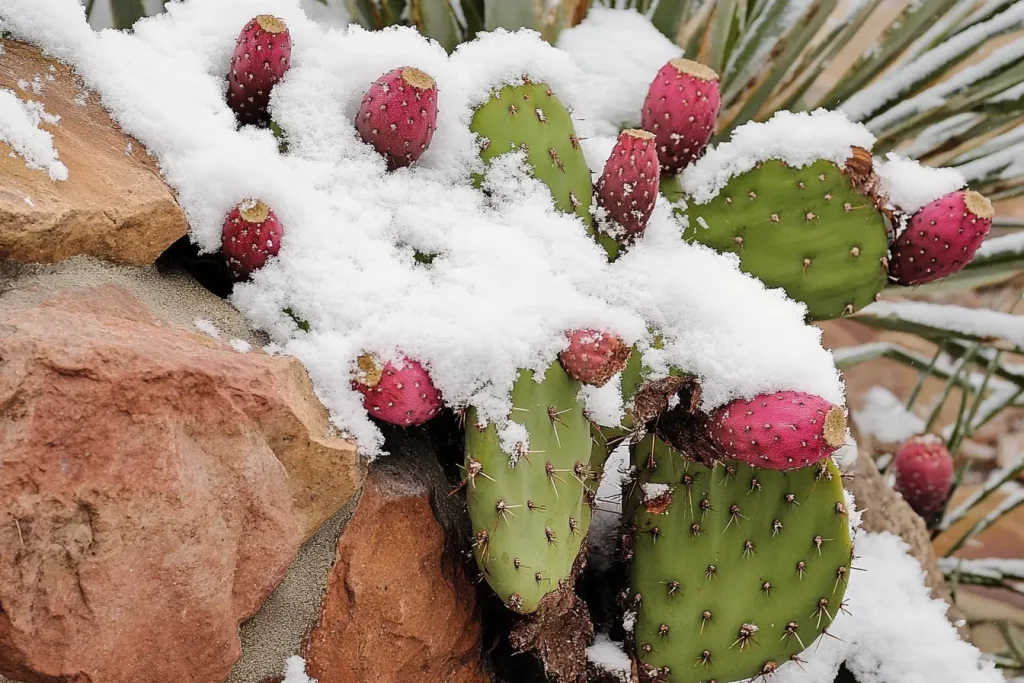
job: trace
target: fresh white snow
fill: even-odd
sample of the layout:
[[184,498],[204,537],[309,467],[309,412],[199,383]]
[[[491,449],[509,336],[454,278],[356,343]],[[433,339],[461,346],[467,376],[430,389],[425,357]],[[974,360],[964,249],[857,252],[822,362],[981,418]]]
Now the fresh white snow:
[[794,167],[801,168],[824,158],[838,165],[844,165],[851,155],[851,148],[856,146],[870,150],[876,139],[864,126],[852,122],[841,112],[819,109],[812,112],[797,112],[779,111],[766,122],[750,122],[736,128],[733,132],[730,140],[709,148],[703,157],[684,170],[681,177],[684,190],[698,204],[705,204],[711,201],[733,177],[752,169],[759,163],[772,159],[779,159]]
[[616,136],[621,129],[639,126],[642,106],[650,84],[661,67],[669,61],[682,55],[684,51],[665,37],[642,15],[634,10],[619,10],[595,6],[590,9],[585,20],[577,26],[565,30],[560,34],[557,45],[574,59],[584,72],[579,105],[587,111],[587,119],[596,133]]
[[954,305],[907,301],[880,301],[873,303],[864,309],[864,313],[881,318],[889,317],[931,327],[948,330],[960,334],[1006,340],[1018,348],[1024,347],[1024,316],[1015,315],[984,309],[972,309]]
[[623,683],[629,683],[631,672],[631,660],[624,650],[622,644],[611,640],[607,634],[597,633],[593,642],[586,650],[587,660],[600,671],[612,676]]
[[947,194],[963,188],[966,182],[962,174],[955,169],[924,166],[914,159],[904,158],[894,153],[888,152],[885,160],[875,164],[875,170],[880,180],[880,187],[893,206],[909,214],[915,213],[918,209]]
[[52,125],[58,125],[60,117],[46,112],[41,102],[25,100],[12,90],[4,88],[0,90],[0,141],[6,143],[24,158],[26,166],[31,169],[46,171],[52,181],[65,181],[68,177],[68,168],[58,159],[59,155],[53,144],[53,134],[39,127],[42,122]]
[[305,671],[305,660],[301,657],[296,655],[288,658],[286,663],[285,676],[283,683],[317,683],[317,679],[312,678],[307,675]]
[[[504,157],[488,172],[489,197],[472,187],[470,174],[483,170],[469,125],[474,106],[496,88],[526,75],[549,84],[577,112],[579,137],[590,137],[583,74],[567,53],[545,44],[534,31],[494,32],[461,47],[451,56],[410,28],[370,33],[360,28],[327,29],[306,18],[296,0],[197,0],[168,4],[166,13],[138,22],[133,34],[91,31],[76,0],[38,0],[3,0],[3,27],[74,65],[121,126],[154,153],[187,214],[192,238],[206,251],[218,250],[223,219],[237,202],[259,197],[275,210],[284,227],[280,256],[235,290],[230,301],[272,338],[270,349],[301,358],[336,426],[357,439],[363,454],[379,454],[382,436],[368,418],[348,379],[358,355],[371,351],[386,360],[406,355],[424,362],[449,405],[475,405],[484,419],[503,422],[509,411],[509,390],[519,368],[544,369],[565,345],[565,330],[589,328],[612,330],[631,344],[646,336],[649,324],[666,335],[666,349],[649,355],[656,372],[666,374],[672,365],[696,372],[704,384],[703,407],[711,409],[734,398],[785,389],[805,391],[842,404],[844,388],[816,329],[803,323],[803,307],[738,271],[736,259],[683,243],[669,205],[660,200],[644,239],[611,266],[577,219],[554,211],[547,188],[524,172],[517,154]],[[401,65],[416,65],[438,82],[440,115],[433,143],[415,167],[387,174],[383,160],[359,139],[352,123],[364,90],[378,75]],[[292,68],[272,96],[273,117],[289,135],[289,154],[281,155],[269,130],[235,129],[234,117],[224,102],[225,74],[239,29],[255,14],[270,11],[287,21],[294,42]],[[414,262],[414,250],[439,254],[428,268]],[[310,333],[299,330],[284,308],[310,323]],[[590,167],[603,166],[590,147]]]

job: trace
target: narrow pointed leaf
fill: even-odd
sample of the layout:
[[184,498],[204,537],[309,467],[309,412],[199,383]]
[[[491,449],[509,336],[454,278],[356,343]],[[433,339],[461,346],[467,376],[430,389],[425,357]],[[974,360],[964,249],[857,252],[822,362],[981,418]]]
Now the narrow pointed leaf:
[[437,41],[450,53],[459,42],[460,37],[457,23],[453,8],[448,0],[410,0],[410,19],[414,26],[424,35]]
[[500,27],[513,31],[520,28],[539,29],[539,18],[536,13],[536,7],[533,0],[484,0],[484,24],[485,30],[490,31]]
[[129,29],[141,18],[146,16],[145,8],[142,0],[110,0],[113,23],[114,27],[118,29]]

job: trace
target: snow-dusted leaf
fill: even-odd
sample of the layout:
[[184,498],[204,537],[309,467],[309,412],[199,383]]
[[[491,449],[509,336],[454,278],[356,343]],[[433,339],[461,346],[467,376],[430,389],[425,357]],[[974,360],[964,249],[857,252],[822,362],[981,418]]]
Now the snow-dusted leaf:
[[989,474],[985,483],[971,495],[954,508],[947,510],[937,527],[940,531],[945,530],[965,518],[974,507],[981,503],[1005,484],[1016,479],[1024,470],[1024,456],[1018,461]]
[[979,520],[956,540],[946,552],[947,557],[959,550],[967,542],[983,532],[1004,517],[1024,504],[1024,488],[1010,494],[995,508]]
[[534,0],[484,0],[484,22],[485,30],[491,31],[499,27],[514,31],[522,28],[539,29],[539,18]]
[[897,302],[879,301],[852,315],[849,319],[874,327],[911,333],[929,339],[939,341],[950,337],[983,342],[991,346],[1019,353],[1024,351],[1024,317],[990,310],[974,309],[951,305],[904,301]]
[[450,53],[460,41],[460,36],[454,10],[449,0],[409,0],[410,21],[423,34],[438,41]]

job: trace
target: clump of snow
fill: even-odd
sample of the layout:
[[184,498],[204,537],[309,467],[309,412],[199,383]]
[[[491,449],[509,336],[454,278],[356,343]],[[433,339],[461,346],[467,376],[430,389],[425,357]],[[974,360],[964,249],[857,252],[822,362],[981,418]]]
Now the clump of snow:
[[623,683],[629,683],[632,664],[621,643],[611,640],[607,634],[597,633],[593,642],[586,650],[587,661],[600,671],[615,678]]
[[881,189],[893,206],[911,214],[940,197],[963,188],[967,182],[960,172],[952,168],[937,168],[924,166],[915,160],[901,157],[889,151],[886,155],[886,160],[875,164],[875,171],[881,182]]
[[[484,420],[498,422],[507,450],[520,443],[509,420],[509,392],[520,368],[544,369],[564,346],[566,329],[609,329],[630,344],[643,340],[651,325],[666,337],[665,350],[644,352],[644,361],[665,375],[672,366],[695,372],[703,384],[703,407],[710,410],[735,398],[786,389],[804,391],[841,404],[844,388],[816,329],[803,323],[804,308],[739,271],[736,258],[682,242],[671,208],[660,198],[644,238],[613,265],[575,217],[554,211],[548,188],[524,172],[521,155],[508,155],[489,167],[486,194],[472,186],[471,174],[482,171],[476,136],[469,129],[474,107],[498,87],[527,75],[550,85],[567,106],[584,104],[581,74],[569,55],[544,43],[534,31],[493,32],[459,48],[452,56],[408,27],[370,33],[356,26],[329,30],[306,17],[297,0],[194,0],[168,4],[165,13],[139,22],[132,33],[91,31],[76,0],[25,0],[4,0],[2,26],[72,65],[124,130],[154,154],[189,218],[191,238],[207,252],[218,250],[224,217],[240,201],[258,197],[274,209],[284,228],[279,256],[234,290],[231,302],[272,340],[267,352],[293,354],[303,362],[336,427],[355,437],[366,455],[378,454],[383,440],[348,381],[358,356],[370,351],[386,362],[407,356],[423,363],[450,406],[474,405]],[[387,173],[384,160],[358,138],[353,121],[365,89],[380,73],[411,64],[431,74],[438,84],[439,118],[433,142],[415,167]],[[283,155],[269,130],[240,129],[225,102],[225,76],[238,32],[254,14],[269,11],[287,21],[293,42],[292,69],[272,93],[271,114],[288,136],[289,152]],[[865,144],[842,125],[807,126],[798,147],[845,160],[850,144]],[[820,129],[844,139],[828,145],[806,131]],[[415,262],[414,252],[437,254],[429,267]],[[300,331],[285,309],[310,324],[310,332]],[[587,121],[580,121],[576,132],[587,138]],[[808,121],[833,120],[816,113]]]
[[668,484],[652,483],[646,483],[641,486],[643,494],[643,500],[646,502],[652,501],[664,496],[670,492],[672,487]]
[[580,393],[588,418],[602,426],[616,426],[620,425],[624,416],[624,407],[621,389],[621,373],[614,375],[603,387],[596,387],[584,384]]
[[244,340],[237,338],[233,338],[228,342],[234,350],[240,353],[246,353],[251,352],[252,348],[250,343]]
[[195,327],[212,338],[219,340],[221,338],[219,330],[213,322],[207,319],[197,318],[194,321]]
[[850,470],[855,466],[858,455],[858,445],[850,430],[847,429],[845,443],[831,455],[839,468],[844,471]]
[[766,122],[750,122],[736,128],[730,140],[708,150],[702,158],[684,170],[681,175],[683,190],[698,204],[707,204],[722,190],[733,177],[753,169],[758,163],[773,159],[781,160],[791,166],[800,168],[821,160],[828,160],[842,166],[851,155],[853,146],[870,149],[876,138],[864,126],[852,122],[841,112],[819,109],[812,112],[797,112],[779,111]]
[[682,56],[683,50],[658,31],[645,16],[634,10],[622,10],[595,6],[590,9],[585,20],[578,25],[561,32],[556,45],[571,56],[584,73],[580,96],[580,107],[596,133],[615,136],[622,128],[639,127],[642,106],[649,87],[658,71],[670,60]]
[[52,181],[65,181],[68,177],[68,170],[58,157],[58,153],[53,145],[53,134],[38,127],[44,122],[55,126],[61,117],[47,113],[40,102],[23,100],[12,90],[4,88],[0,90],[0,141],[5,142],[24,158],[26,166],[31,169],[46,171]]
[[906,409],[902,400],[885,387],[875,385],[865,394],[862,408],[851,415],[861,435],[870,436],[884,443],[900,443],[913,436],[923,432],[925,425],[924,420]]
[[958,632],[946,618],[947,603],[932,598],[924,582],[924,573],[919,563],[909,553],[909,546],[896,535],[884,533],[859,533],[856,544],[857,559],[854,566],[864,571],[852,572],[846,596],[848,614],[839,613],[829,631],[835,638],[821,637],[804,656],[802,669],[791,662],[784,664],[775,675],[772,683],[819,683],[833,680],[842,661],[859,681],[877,683],[931,683],[935,681],[955,681],[959,683],[1003,683],[1003,678],[991,662],[986,661],[976,648],[960,639]]
[[286,663],[285,676],[283,683],[317,683],[317,679],[312,678],[307,675],[305,669],[306,662],[301,656],[295,655],[288,658]]

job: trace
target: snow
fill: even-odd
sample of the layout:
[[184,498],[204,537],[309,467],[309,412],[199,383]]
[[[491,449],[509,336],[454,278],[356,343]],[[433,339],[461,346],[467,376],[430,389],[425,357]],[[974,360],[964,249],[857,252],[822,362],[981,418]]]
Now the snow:
[[1009,254],[1024,254],[1024,231],[1020,231],[1009,234],[995,237],[988,237],[980,246],[975,254],[975,258],[992,258],[1000,255]]
[[240,353],[246,353],[251,352],[252,348],[250,343],[244,340],[237,338],[233,338],[228,342],[234,350]]
[[194,324],[197,329],[214,339],[219,339],[221,338],[219,330],[213,322],[207,319],[195,318]]
[[1024,347],[1024,316],[1015,315],[984,309],[972,309],[953,305],[906,301],[878,301],[863,309],[864,313],[880,318],[887,317],[971,336],[1003,339],[1010,342],[1016,347]]
[[46,171],[52,181],[65,181],[68,177],[68,169],[58,158],[58,153],[53,146],[53,134],[39,127],[42,122],[52,125],[57,125],[61,117],[46,113],[42,103],[23,100],[12,90],[4,88],[0,90],[0,141],[5,142],[24,158],[26,166],[31,169]]
[[1005,146],[987,155],[955,167],[968,180],[986,179],[997,174],[1003,178],[1012,178],[1024,172],[1020,161],[1024,153],[1024,142],[1018,142],[1014,144]]
[[794,167],[801,168],[824,158],[842,166],[851,155],[851,147],[871,148],[876,139],[865,127],[850,121],[843,113],[819,109],[812,112],[797,112],[779,111],[766,122],[750,122],[736,128],[729,141],[708,149],[703,157],[683,171],[681,177],[684,191],[698,204],[705,204],[711,201],[732,178],[754,168],[758,163],[773,159],[779,159]]
[[599,670],[613,676],[623,683],[629,683],[631,672],[631,660],[624,650],[621,644],[611,640],[607,634],[597,633],[593,642],[586,650],[587,660]]
[[941,43],[908,64],[892,70],[889,74],[850,97],[840,107],[852,120],[863,120],[910,90],[918,84],[927,80],[946,67],[962,59],[991,37],[1024,26],[1024,3],[1019,3],[989,20],[978,24]]
[[1016,558],[998,558],[966,559],[954,557],[946,557],[938,559],[938,567],[944,572],[960,571],[1000,579],[1020,580],[1024,578],[1024,559]]
[[615,375],[602,387],[595,387],[591,385],[583,385],[581,392],[583,402],[588,418],[601,426],[616,426],[620,425],[624,416],[624,407],[621,389],[621,373]]
[[307,675],[305,671],[305,662],[303,658],[297,655],[288,658],[286,664],[285,677],[282,683],[317,683],[317,679],[312,678]]
[[639,127],[642,106],[650,84],[659,70],[670,60],[682,56],[683,50],[658,31],[647,18],[634,10],[620,10],[594,6],[589,11],[585,20],[575,27],[565,29],[559,36],[557,46],[568,53],[584,72],[580,106],[588,112],[587,119],[596,133],[614,136],[623,128]]
[[901,157],[889,151],[886,155],[886,160],[876,163],[875,169],[880,181],[880,187],[894,207],[901,209],[905,213],[912,214],[929,203],[949,193],[957,191],[965,186],[966,181],[958,170],[950,168],[935,168],[921,165],[918,161]]
[[910,157],[920,157],[958,135],[962,134],[984,119],[984,115],[970,112],[966,112],[948,117],[923,129],[914,138],[910,146],[906,150],[906,155]]
[[663,496],[671,491],[672,487],[668,484],[650,483],[641,484],[643,495],[643,500],[646,502],[654,500]]
[[[381,453],[382,438],[348,381],[358,355],[371,351],[383,360],[413,357],[425,364],[449,405],[472,405],[506,437],[511,435],[509,391],[519,368],[544,369],[564,346],[566,329],[609,329],[631,344],[643,340],[651,326],[666,336],[665,350],[645,352],[645,359],[662,376],[673,366],[695,372],[703,383],[703,407],[710,410],[735,398],[786,389],[808,392],[842,404],[844,388],[816,328],[803,324],[803,307],[740,272],[735,258],[684,243],[668,203],[660,199],[644,239],[612,265],[576,218],[554,211],[547,188],[524,172],[518,155],[507,155],[491,166],[487,179],[490,197],[472,187],[470,175],[483,170],[469,125],[474,107],[494,89],[527,73],[536,82],[547,82],[580,117],[576,130],[582,139],[591,136],[587,77],[566,53],[544,43],[534,31],[489,33],[449,54],[411,29],[397,27],[372,34],[360,28],[329,29],[306,18],[297,0],[196,0],[168,4],[166,13],[140,21],[132,32],[91,31],[76,0],[3,0],[3,26],[72,65],[125,131],[142,142],[158,162],[189,218],[191,238],[206,252],[218,250],[223,218],[240,201],[259,197],[274,209],[285,228],[279,257],[235,289],[230,302],[271,338],[270,351],[297,356],[304,364],[336,427],[355,438],[366,456]],[[438,81],[440,114],[434,141],[415,167],[387,174],[383,159],[359,140],[352,122],[367,84],[384,72],[407,63],[424,69]],[[240,27],[259,12],[272,12],[287,21],[293,40],[292,68],[271,96],[272,115],[288,135],[289,153],[282,156],[269,130],[237,129],[224,100],[224,74]],[[843,138],[828,146],[813,136],[800,143],[842,161],[850,144],[870,144],[870,135],[847,124],[810,127]],[[590,167],[604,166],[600,145],[588,145]],[[429,267],[414,261],[414,250],[438,255]],[[288,308],[312,327],[303,333],[283,310]],[[836,116],[816,114],[798,120],[832,121]]]
[[839,614],[828,631],[839,639],[823,637],[804,654],[803,671],[792,662],[785,663],[773,677],[773,683],[819,683],[832,680],[841,662],[845,661],[847,667],[861,683],[933,683],[937,681],[963,683],[1004,683],[1001,674],[971,645],[961,640],[957,631],[945,616],[948,606],[944,601],[933,599],[924,583],[924,572],[904,541],[892,533],[861,533],[857,536],[855,568],[865,570],[852,572],[846,596],[848,614]]

